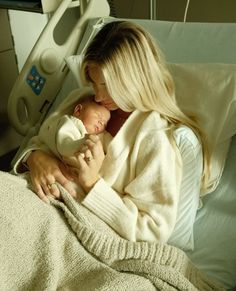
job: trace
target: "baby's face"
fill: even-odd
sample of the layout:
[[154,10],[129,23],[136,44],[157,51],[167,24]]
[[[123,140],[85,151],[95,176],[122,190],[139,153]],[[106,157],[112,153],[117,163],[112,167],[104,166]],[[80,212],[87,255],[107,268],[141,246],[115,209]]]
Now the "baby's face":
[[82,108],[79,117],[80,119],[83,123],[86,129],[89,134],[96,134],[100,133],[104,131],[110,118],[110,112],[108,109],[101,105],[95,102],[91,102],[83,104],[82,103]]

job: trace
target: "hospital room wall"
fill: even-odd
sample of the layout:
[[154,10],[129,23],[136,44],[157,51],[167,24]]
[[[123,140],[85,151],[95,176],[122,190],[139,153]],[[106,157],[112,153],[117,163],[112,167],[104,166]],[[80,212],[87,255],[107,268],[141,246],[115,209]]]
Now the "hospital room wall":
[[48,20],[48,16],[44,14],[41,14],[16,10],[10,10],[0,9],[0,27],[1,31],[0,42],[0,85],[1,95],[0,118],[0,125],[1,129],[0,136],[0,170],[8,170],[10,161],[14,155],[21,142],[23,137],[17,133],[8,120],[7,113],[7,105],[8,97],[16,79],[19,71],[21,70],[30,52]]
[[[15,55],[14,42],[12,36],[10,24],[8,14],[6,9],[0,9],[0,66],[0,90],[1,94],[0,111],[0,156],[4,155],[5,153],[9,152],[15,148],[21,141],[21,137],[14,129],[10,124],[8,119],[7,110],[8,97],[10,93],[12,87],[16,79],[18,74],[18,70],[17,63]],[[0,165],[1,169],[4,169],[5,165],[3,160],[0,160]]]
[[[18,69],[20,71],[28,55],[41,32],[48,21],[48,14],[31,13],[22,11],[9,10],[10,23],[15,45],[15,49],[18,62]],[[151,1],[143,0],[112,0],[115,11],[116,17],[133,18],[143,18],[150,19],[150,2],[156,3],[156,18],[160,20],[183,21],[187,0],[149,0]],[[236,8],[236,0],[190,0],[188,8],[187,21],[210,22],[236,22],[236,16],[235,12]]]
[[[156,9],[155,13],[158,20],[183,21],[184,19],[185,10],[188,0],[149,0],[151,1],[143,0],[112,0],[115,11],[117,17],[132,18],[140,18],[147,19],[151,18],[150,15],[150,3],[156,3]],[[190,0],[189,3],[187,17],[187,21],[198,22],[236,22],[236,16],[235,12],[236,8],[236,0]]]
[[12,85],[14,82],[18,73],[15,56],[14,45],[11,35],[11,31],[7,11],[0,9],[0,26],[1,30],[0,39],[0,86],[1,98],[0,117],[0,121],[3,121],[5,117],[7,104],[7,95],[8,95]]
[[12,34],[14,39],[15,49],[17,57],[19,71],[21,70],[29,54],[37,40],[40,34],[48,21],[48,17],[46,14],[42,14],[22,11],[16,10],[9,10],[9,16]]

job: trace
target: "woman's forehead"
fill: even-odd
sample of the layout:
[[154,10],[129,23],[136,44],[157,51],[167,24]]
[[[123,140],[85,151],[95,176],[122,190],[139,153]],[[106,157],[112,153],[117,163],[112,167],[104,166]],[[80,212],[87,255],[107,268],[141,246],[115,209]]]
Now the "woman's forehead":
[[104,80],[103,74],[101,68],[100,69],[99,65],[92,63],[93,64],[89,64],[88,67],[88,72],[89,76],[91,79],[96,78],[97,81],[97,79],[100,80]]

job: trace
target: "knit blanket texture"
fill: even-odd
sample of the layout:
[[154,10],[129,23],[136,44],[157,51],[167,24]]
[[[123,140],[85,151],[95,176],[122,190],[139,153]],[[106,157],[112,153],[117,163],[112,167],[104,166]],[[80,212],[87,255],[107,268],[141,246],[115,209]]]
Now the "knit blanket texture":
[[191,263],[185,253],[178,249],[167,244],[144,242],[131,242],[123,239],[106,224],[87,209],[76,201],[59,185],[62,197],[61,201],[51,199],[50,204],[43,203],[28,187],[27,180],[4,172],[0,172],[0,290],[9,291],[20,290],[25,291],[60,290],[97,291],[136,290],[163,290],[167,291],[176,290],[220,290],[225,290],[221,286],[207,278]]

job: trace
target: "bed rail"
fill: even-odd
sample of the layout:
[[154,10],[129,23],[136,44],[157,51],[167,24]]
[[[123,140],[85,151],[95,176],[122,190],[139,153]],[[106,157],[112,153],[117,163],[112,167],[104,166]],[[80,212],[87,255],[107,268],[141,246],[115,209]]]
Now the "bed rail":
[[[65,58],[76,53],[80,41],[88,21],[90,18],[108,16],[110,11],[109,6],[106,0],[83,0],[77,1],[67,0],[63,0],[58,8],[53,15],[44,29],[30,54],[17,79],[10,94],[8,104],[8,113],[10,122],[20,134],[25,135],[38,121],[43,120],[60,89],[68,71],[65,61]],[[80,16],[76,24],[73,28],[63,44],[58,44],[55,39],[55,29],[67,9],[78,7]]]

